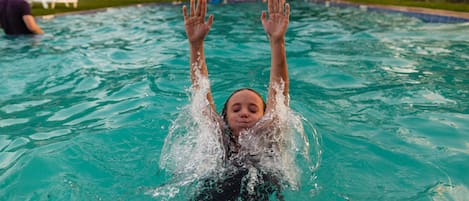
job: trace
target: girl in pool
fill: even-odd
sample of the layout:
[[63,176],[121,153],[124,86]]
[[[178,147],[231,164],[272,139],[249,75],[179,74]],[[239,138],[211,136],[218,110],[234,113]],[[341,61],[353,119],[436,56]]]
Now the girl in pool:
[[[219,125],[223,135],[222,139],[226,155],[226,170],[225,178],[221,180],[203,182],[204,189],[212,189],[202,191],[196,196],[195,200],[253,200],[268,200],[270,195],[276,193],[277,198],[282,199],[279,193],[281,186],[277,177],[258,168],[256,164],[265,159],[259,156],[260,152],[277,152],[279,147],[273,143],[258,143],[262,140],[266,141],[276,133],[275,128],[278,103],[288,107],[288,69],[286,60],[285,35],[289,21],[290,9],[289,4],[282,0],[268,0],[268,18],[266,12],[262,11],[261,18],[262,24],[270,42],[271,54],[270,80],[267,99],[265,103],[262,97],[254,90],[247,88],[240,89],[233,92],[224,105],[221,115],[217,114],[209,87],[206,94],[207,106],[205,113]],[[190,11],[188,12],[186,6],[183,6],[183,11],[186,34],[190,45],[190,69],[193,90],[201,88],[201,79],[208,79],[208,72],[205,60],[204,49],[204,39],[207,35],[215,17],[211,14],[206,22],[207,0],[190,0]],[[244,139],[252,140],[255,135],[256,143],[250,145],[240,142]],[[246,178],[256,176],[256,182]],[[259,149],[260,144],[265,147]],[[253,175],[253,169],[257,172]]]

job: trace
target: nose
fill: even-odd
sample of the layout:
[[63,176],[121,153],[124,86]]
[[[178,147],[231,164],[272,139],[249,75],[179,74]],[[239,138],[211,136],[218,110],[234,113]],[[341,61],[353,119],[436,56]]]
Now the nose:
[[249,113],[246,109],[242,109],[239,114],[240,114],[241,119],[242,118],[245,118],[249,117]]

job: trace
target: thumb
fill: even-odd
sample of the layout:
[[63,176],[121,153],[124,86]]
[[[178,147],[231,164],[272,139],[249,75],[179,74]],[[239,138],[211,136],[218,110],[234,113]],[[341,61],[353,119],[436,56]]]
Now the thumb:
[[209,16],[207,23],[207,24],[210,28],[213,22],[214,18],[213,14]]
[[261,21],[263,25],[265,25],[266,19],[266,12],[264,11],[262,11],[261,17]]

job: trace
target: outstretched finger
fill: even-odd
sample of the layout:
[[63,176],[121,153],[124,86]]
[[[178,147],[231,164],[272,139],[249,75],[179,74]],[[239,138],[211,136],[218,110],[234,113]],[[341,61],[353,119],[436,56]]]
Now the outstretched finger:
[[184,19],[184,21],[187,21],[188,19],[187,13],[187,9],[185,5],[182,7]]
[[279,8],[279,13],[283,15],[285,14],[285,0],[280,0],[279,4],[278,8],[279,6],[278,10]]
[[190,15],[192,18],[195,14],[195,0],[190,0]]
[[268,10],[269,14],[273,13],[273,0],[268,0]]
[[273,12],[275,13],[279,13],[279,4],[278,6],[279,2],[278,1],[280,0],[273,0]]
[[203,0],[203,2],[201,6],[201,10],[200,13],[202,18],[205,19],[206,14],[207,10],[207,0]]
[[286,13],[286,15],[284,16],[289,17],[290,15],[290,6],[287,2],[285,7]]
[[194,5],[195,3],[195,11],[194,16],[199,16],[199,10],[200,4],[200,0],[193,0],[195,1]]

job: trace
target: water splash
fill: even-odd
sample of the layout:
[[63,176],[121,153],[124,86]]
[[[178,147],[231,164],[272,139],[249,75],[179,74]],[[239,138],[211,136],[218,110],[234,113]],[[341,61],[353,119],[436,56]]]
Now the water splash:
[[191,89],[192,94],[190,104],[184,107],[175,121],[173,122],[165,141],[160,162],[160,166],[180,177],[192,178],[193,175],[197,175],[193,178],[208,175],[218,167],[223,160],[224,150],[219,138],[221,137],[220,126],[212,117],[216,114],[209,114],[213,112],[206,97],[210,89],[210,84],[208,78],[201,75],[200,70],[202,64],[196,61],[193,68],[196,78],[196,82]]
[[[190,89],[191,97],[190,104],[182,108],[177,118],[172,124],[165,142],[160,160],[160,167],[171,173],[172,179],[168,184],[158,187],[150,192],[153,196],[163,200],[174,200],[191,197],[195,194],[208,190],[217,184],[203,185],[207,179],[222,180],[233,176],[233,166],[226,166],[225,146],[223,142],[222,126],[216,119],[218,115],[211,108],[207,95],[210,91],[210,84],[208,78],[201,75],[199,62],[195,62],[193,68],[197,83]],[[265,174],[278,178],[282,189],[287,189],[295,191],[312,192],[316,187],[314,175],[320,163],[321,154],[319,137],[313,126],[304,118],[284,104],[277,104],[274,113],[268,113],[251,129],[247,130],[240,134],[238,142],[240,147],[239,151],[234,158],[243,164],[237,168],[246,170],[239,188],[244,189],[249,196],[256,193],[256,187],[265,183]],[[284,97],[280,86],[276,86],[276,103],[287,103],[289,97]]]
[[[262,170],[273,174],[281,180],[282,185],[286,188],[297,191],[301,188],[310,187],[315,188],[316,184],[313,184],[315,178],[314,174],[319,166],[321,157],[320,142],[319,136],[313,126],[304,118],[300,114],[296,113],[285,104],[289,102],[289,97],[283,95],[284,82],[279,85],[273,86],[276,92],[275,101],[277,103],[272,111],[267,113],[251,130],[246,131],[240,135],[239,143],[241,146],[241,154],[252,156],[256,156],[257,166]],[[310,130],[310,134],[304,127],[305,123]],[[305,181],[301,179],[306,175],[310,175]]]

